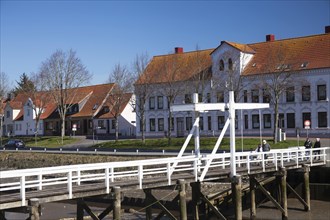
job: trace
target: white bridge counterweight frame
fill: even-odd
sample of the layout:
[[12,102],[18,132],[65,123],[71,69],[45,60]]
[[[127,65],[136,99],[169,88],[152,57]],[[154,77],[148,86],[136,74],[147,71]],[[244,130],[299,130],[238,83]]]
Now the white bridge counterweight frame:
[[[235,110],[240,109],[256,109],[269,108],[269,103],[235,103],[234,98],[234,91],[229,91],[229,103],[198,103],[198,94],[196,93],[193,94],[193,104],[189,104],[177,105],[172,106],[170,110],[174,112],[181,111],[191,111],[195,112],[195,120],[194,125],[189,134],[177,157],[181,158],[190,140],[192,135],[195,134],[195,156],[200,158],[200,143],[199,124],[199,120],[198,113],[206,111],[224,111],[228,109],[229,111],[230,138],[230,150],[231,156],[230,160],[231,164],[231,176],[236,176],[236,171],[235,154],[236,150],[235,141]],[[211,155],[215,155],[218,148],[227,129],[228,125],[223,128],[223,129],[219,136],[217,143],[215,145]],[[205,176],[209,167],[208,163],[202,174],[201,181]],[[173,170],[177,164],[173,164],[172,169]]]

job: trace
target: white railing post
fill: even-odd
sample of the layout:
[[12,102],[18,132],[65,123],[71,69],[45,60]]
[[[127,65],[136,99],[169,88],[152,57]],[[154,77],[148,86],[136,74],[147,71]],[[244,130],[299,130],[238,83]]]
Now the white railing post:
[[106,193],[109,194],[110,192],[110,185],[109,172],[109,168],[106,168],[105,171],[105,181]]
[[195,180],[197,183],[198,179],[198,161],[196,160],[194,160],[194,165],[193,163],[194,167],[194,172]]
[[171,168],[171,163],[169,163],[171,162],[167,163],[167,173],[168,185],[171,185],[171,178],[172,170],[171,172],[172,166]]
[[67,188],[69,195],[69,199],[72,199],[72,171],[69,171],[67,174]]
[[249,155],[247,157],[247,163],[248,175],[250,172],[250,159],[251,153],[249,153]]
[[143,175],[143,167],[144,166],[140,165],[138,167],[138,173],[139,185],[139,189],[142,189],[142,185]]
[[77,170],[77,185],[79,185],[80,187],[81,183],[81,171],[79,167]]
[[42,174],[41,172],[38,176],[38,190],[42,190],[42,177],[43,179]]
[[25,200],[26,200],[25,198],[26,194],[25,189],[25,177],[23,174],[20,179],[21,188],[20,190],[20,194],[22,206],[25,206],[26,204]]
[[114,182],[114,167],[112,167],[110,168],[111,178],[111,182]]

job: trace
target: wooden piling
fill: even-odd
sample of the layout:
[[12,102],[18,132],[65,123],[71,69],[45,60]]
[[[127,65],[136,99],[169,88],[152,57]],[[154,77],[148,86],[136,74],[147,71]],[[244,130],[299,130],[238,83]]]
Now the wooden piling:
[[305,203],[306,201],[307,207],[305,204],[305,211],[310,211],[310,190],[309,177],[310,167],[308,165],[304,165],[304,182],[303,186],[304,194],[303,192]]
[[250,184],[250,201],[251,205],[250,212],[250,219],[252,220],[256,219],[256,184],[254,176],[250,176],[249,180]]
[[77,202],[77,220],[83,220],[84,216],[84,211],[82,203],[83,203],[82,199],[78,199]]
[[190,184],[192,188],[192,198],[193,214],[193,219],[195,220],[199,220],[199,212],[200,196],[201,185],[199,181],[197,182],[193,182]]
[[116,186],[117,187],[113,187],[114,194],[113,209],[113,219],[116,220],[121,220],[121,191],[120,187]]
[[30,215],[29,219],[32,220],[39,220],[40,218],[40,206],[39,199],[35,198],[33,198],[29,200],[30,211]]
[[145,194],[145,198],[146,214],[146,220],[152,220],[152,202],[151,193],[151,189],[146,189],[144,190]]
[[242,198],[241,196],[242,192],[241,180],[241,176],[237,175],[231,178],[232,197],[234,205],[235,211],[235,219],[237,220],[241,220],[242,218]]
[[287,184],[286,180],[287,174],[287,172],[284,166],[283,168],[282,166],[281,171],[281,184],[280,182],[281,188],[281,205],[284,211],[282,213],[282,220],[287,220],[288,218],[288,214],[287,197],[287,187],[286,189]]
[[186,200],[186,196],[185,181],[183,179],[179,179],[177,182],[177,183],[179,186],[178,188],[179,192],[179,196],[180,212],[180,219],[183,220],[187,220],[187,213]]

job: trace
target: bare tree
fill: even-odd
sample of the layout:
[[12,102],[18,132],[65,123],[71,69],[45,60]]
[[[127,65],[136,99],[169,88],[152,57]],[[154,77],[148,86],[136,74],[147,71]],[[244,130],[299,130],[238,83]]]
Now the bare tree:
[[188,62],[184,62],[184,60],[179,59],[180,54],[174,54],[168,56],[162,57],[162,58],[158,67],[159,68],[157,72],[162,74],[163,77],[159,85],[159,89],[162,94],[166,97],[169,105],[168,108],[168,127],[167,131],[168,145],[172,144],[171,143],[171,137],[172,123],[173,118],[172,113],[170,109],[174,103],[177,96],[183,92],[185,88],[185,80],[182,80],[181,76],[185,73],[184,69],[188,66]]
[[47,60],[42,63],[40,72],[45,77],[47,89],[51,92],[52,97],[58,108],[58,112],[61,120],[61,130],[62,144],[65,134],[65,121],[67,110],[74,104],[74,100],[77,93],[77,88],[89,82],[92,76],[87,70],[80,59],[76,55],[75,51],[71,50],[66,53],[61,50],[58,50],[50,56]]
[[265,66],[265,74],[261,75],[262,87],[266,94],[270,98],[269,100],[271,105],[274,109],[275,118],[274,127],[273,133],[274,143],[277,143],[278,137],[279,111],[280,97],[286,92],[288,88],[294,86],[298,79],[294,78],[294,72],[290,70],[292,66],[297,64],[290,62],[290,55],[286,51],[288,50],[282,45],[275,47],[269,45],[267,57],[268,59],[267,66]]
[[1,72],[0,75],[0,135],[1,139],[0,146],[2,146],[2,142],[3,128],[3,124],[4,106],[4,102],[6,98],[7,94],[9,90],[8,84],[9,86],[8,78],[6,74],[7,73]]
[[143,54],[137,55],[133,63],[133,67],[132,67],[134,76],[137,80],[134,86],[134,92],[136,96],[133,103],[132,104],[135,110],[137,118],[139,118],[139,120],[141,135],[142,142],[145,143],[145,135],[146,121],[145,117],[146,107],[146,103],[150,96],[151,92],[152,85],[151,84],[152,78],[148,72],[147,66],[149,62],[149,58],[146,52]]
[[115,83],[115,87],[111,90],[110,95],[108,99],[111,109],[110,110],[110,114],[114,117],[115,123],[115,136],[116,141],[117,141],[119,137],[118,133],[119,129],[119,126],[118,119],[121,113],[123,106],[124,105],[129,102],[127,101],[132,95],[133,87],[133,83],[134,79],[132,75],[127,69],[126,66],[121,66],[120,64],[116,64],[112,72],[110,73],[109,80],[110,83]]
[[45,91],[46,89],[46,81],[48,81],[44,78],[47,77],[41,73],[31,73],[28,79],[31,85],[32,86],[26,86],[21,88],[21,92],[31,99],[33,103],[32,108],[35,114],[35,143],[37,146],[37,139],[39,128],[39,124],[41,116],[44,111],[46,106],[51,100],[50,93]]

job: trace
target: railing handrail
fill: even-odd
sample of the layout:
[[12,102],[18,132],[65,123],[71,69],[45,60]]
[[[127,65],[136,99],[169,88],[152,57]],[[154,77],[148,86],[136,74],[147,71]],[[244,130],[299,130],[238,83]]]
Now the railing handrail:
[[[205,177],[200,175],[204,169],[217,167],[228,168],[230,165],[231,153],[217,153],[212,156],[205,154],[198,157],[194,155],[178,157],[163,158],[127,161],[100,163],[70,165],[62,166],[27,169],[4,171],[0,171],[0,191],[20,190],[22,203],[22,207],[26,205],[25,190],[31,188],[36,188],[40,190],[44,187],[52,185],[67,184],[69,198],[72,198],[72,190],[73,184],[79,184],[85,181],[96,181],[94,180],[104,181],[108,194],[109,192],[110,183],[123,177],[133,177],[137,178],[140,189],[143,185],[143,178],[146,176],[158,175],[163,174],[167,177],[168,185],[171,185],[171,178],[174,173],[187,172],[194,173],[196,182],[198,180],[203,181]],[[299,148],[280,149],[276,149],[266,152],[257,152],[253,151],[239,152],[235,153],[236,166],[246,165],[249,174],[251,166],[257,163],[261,163],[261,167],[265,172],[266,162],[273,162],[276,170],[283,165],[285,161],[294,161],[298,168],[300,160],[309,159],[312,166],[315,162],[314,157],[316,156],[315,151],[320,151],[319,157],[323,159],[319,163],[325,164],[326,160],[326,152],[330,150],[330,147],[315,148],[307,149]],[[204,165],[211,160],[210,166]],[[49,175],[47,179],[43,179],[44,175]],[[264,157],[267,153],[268,157]]]

